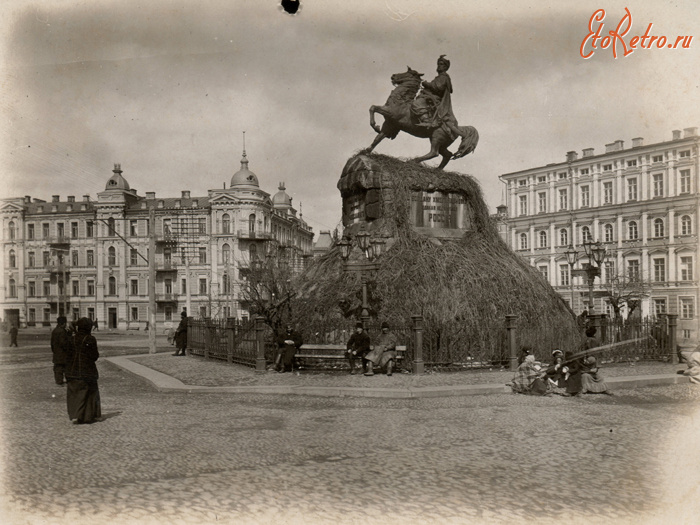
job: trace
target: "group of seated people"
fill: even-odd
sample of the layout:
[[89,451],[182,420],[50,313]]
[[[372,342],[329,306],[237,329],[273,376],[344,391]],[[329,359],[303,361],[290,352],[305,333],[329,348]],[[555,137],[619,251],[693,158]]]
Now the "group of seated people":
[[592,394],[599,393],[612,395],[602,377],[600,376],[596,358],[592,355],[586,355],[586,351],[595,348],[598,344],[595,338],[596,329],[592,327],[586,330],[586,339],[582,346],[581,350],[578,354],[568,351],[564,354],[561,350],[557,349],[552,352],[552,363],[545,368],[538,364],[528,348],[523,349],[523,354],[514,379],[509,385],[515,393],[534,395],[545,395],[554,393],[566,396],[578,396],[588,393]]

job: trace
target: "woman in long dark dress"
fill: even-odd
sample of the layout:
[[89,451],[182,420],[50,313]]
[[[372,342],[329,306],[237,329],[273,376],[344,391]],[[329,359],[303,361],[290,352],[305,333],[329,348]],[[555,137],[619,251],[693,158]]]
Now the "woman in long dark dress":
[[67,381],[67,407],[70,420],[75,424],[91,423],[101,418],[101,406],[98,385],[98,373],[96,365],[99,355],[95,337],[90,334],[93,324],[89,318],[80,318],[76,324],[77,332],[74,338],[74,343],[67,353],[67,363],[65,373]]

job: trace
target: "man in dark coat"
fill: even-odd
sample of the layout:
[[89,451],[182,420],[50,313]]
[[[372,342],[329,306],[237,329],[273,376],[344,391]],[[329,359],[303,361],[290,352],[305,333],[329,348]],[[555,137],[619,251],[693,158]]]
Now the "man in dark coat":
[[292,372],[293,370],[294,357],[298,349],[302,346],[303,342],[302,336],[296,331],[295,331],[291,325],[287,325],[285,333],[278,336],[276,340],[279,350],[278,363],[276,368],[279,373]]
[[348,359],[350,367],[350,374],[355,374],[355,360],[359,357],[362,362],[363,373],[367,371],[368,362],[366,356],[370,350],[370,340],[369,336],[364,330],[362,322],[357,322],[355,331],[348,341],[347,345],[346,356]]
[[18,347],[17,339],[18,335],[18,330],[17,325],[13,322],[9,330],[10,340],[10,347],[15,346],[13,347]]
[[73,341],[67,329],[67,320],[65,316],[59,316],[57,319],[57,325],[52,332],[51,337],[51,348],[53,356],[53,368],[56,385],[61,385],[65,384],[65,371],[67,354],[71,349]]
[[91,334],[93,323],[89,318],[80,318],[76,323],[76,332],[74,343],[67,353],[66,368],[65,373],[67,380],[67,405],[69,418],[75,424],[91,423],[101,419],[101,405],[98,384],[99,376],[96,363],[99,357],[96,339]]
[[176,350],[173,356],[179,356],[177,355],[186,356],[187,338],[187,314],[183,311],[181,314],[181,320],[175,333],[174,338],[174,343],[176,347]]

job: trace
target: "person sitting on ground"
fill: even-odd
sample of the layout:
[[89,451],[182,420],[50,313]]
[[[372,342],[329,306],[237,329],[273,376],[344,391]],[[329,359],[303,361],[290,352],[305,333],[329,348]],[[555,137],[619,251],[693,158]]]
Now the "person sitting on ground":
[[292,325],[287,325],[285,332],[277,337],[277,343],[279,350],[279,354],[277,362],[277,372],[281,373],[293,371],[294,359],[298,349],[302,346],[303,342],[302,335],[295,331]]
[[350,370],[350,374],[355,374],[355,362],[357,358],[361,358],[363,372],[367,372],[367,361],[366,356],[370,350],[370,340],[369,336],[364,330],[362,321],[356,323],[355,331],[347,342],[346,356],[349,362]]
[[520,354],[517,362],[519,367],[523,362],[528,355],[532,354],[532,348],[529,346],[522,346],[520,350]]
[[566,386],[566,391],[565,396],[580,396],[582,388],[582,384],[581,371],[582,363],[580,358],[574,356],[573,352],[567,351],[564,358],[564,366],[562,370],[564,374],[564,378]]
[[396,351],[397,339],[395,334],[390,331],[389,326],[387,322],[383,322],[381,326],[381,332],[376,342],[372,351],[368,353],[366,357],[367,361],[367,369],[364,375],[369,376],[374,375],[373,366],[376,365],[381,369],[386,368],[387,376],[392,376],[393,371],[395,364],[397,355]]
[[541,371],[541,367],[536,363],[534,355],[527,355],[521,365],[517,367],[516,375],[510,385],[514,393],[518,393],[532,395],[544,395],[548,393],[546,384],[541,377],[545,374]]
[[549,383],[549,387],[553,389],[555,393],[562,393],[566,385],[563,369],[564,369],[564,355],[562,351],[556,348],[552,353],[552,364],[547,369],[545,373]]
[[687,365],[687,369],[678,371],[677,373],[689,377],[690,381],[697,384],[700,384],[700,344],[692,352],[683,352],[682,355]]
[[599,370],[597,366],[597,362],[595,356],[588,356],[583,359],[581,370],[581,382],[582,386],[581,393],[601,393],[609,395],[612,395],[603,379],[599,374]]

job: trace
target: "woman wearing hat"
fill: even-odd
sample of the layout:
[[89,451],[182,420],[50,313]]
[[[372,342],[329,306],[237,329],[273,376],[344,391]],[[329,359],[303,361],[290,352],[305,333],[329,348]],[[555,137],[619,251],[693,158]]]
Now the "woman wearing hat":
[[563,389],[558,393],[563,393],[563,390],[566,386],[563,369],[564,369],[564,355],[562,351],[556,348],[552,353],[552,364],[546,369],[546,376],[552,388],[557,392],[557,389]]
[[67,363],[65,373],[67,381],[67,407],[70,420],[75,424],[91,423],[101,418],[101,406],[98,385],[98,371],[96,365],[99,355],[95,337],[90,334],[93,326],[92,320],[85,318],[79,318],[76,324],[77,332],[74,339],[74,343],[67,351]]
[[383,322],[381,326],[381,332],[371,352],[367,354],[366,358],[368,362],[367,367],[366,376],[370,376],[374,375],[373,369],[373,365],[377,365],[381,368],[386,367],[388,377],[392,375],[397,355],[396,350],[397,340],[396,335],[389,331],[389,326],[387,322]]
[[181,320],[175,333],[174,338],[174,343],[176,347],[176,350],[173,356],[179,356],[177,355],[186,356],[187,338],[187,313],[183,311],[181,314]]

